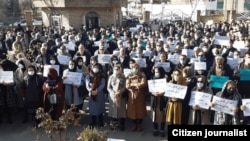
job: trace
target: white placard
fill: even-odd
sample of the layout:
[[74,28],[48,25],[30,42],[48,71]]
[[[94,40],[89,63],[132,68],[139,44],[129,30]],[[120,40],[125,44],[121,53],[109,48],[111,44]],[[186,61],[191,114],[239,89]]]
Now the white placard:
[[159,66],[164,68],[165,72],[170,72],[171,68],[170,67],[170,63],[168,62],[155,62],[155,66],[159,67],[157,66]]
[[101,40],[97,41],[95,41],[93,46],[98,47],[99,47],[99,46],[101,42]]
[[120,139],[108,138],[107,141],[127,141],[123,139]]
[[64,65],[68,65],[69,62],[71,58],[69,56],[63,55],[57,55],[57,58],[59,63]]
[[138,65],[142,68],[146,67],[146,58],[133,58],[137,64],[140,64]]
[[213,104],[214,102],[214,106],[210,108],[212,109],[211,110],[217,111],[225,113],[232,115],[234,115],[233,109],[237,106],[237,101],[227,99],[216,96],[213,96],[212,101]]
[[67,78],[63,80],[63,83],[66,84],[70,84],[81,85],[82,75],[82,73],[76,72],[64,71],[63,76]]
[[188,58],[192,58],[194,56],[194,52],[193,49],[182,49],[182,54],[187,56]]
[[190,63],[193,64],[195,62],[199,62],[199,58],[190,58]]
[[244,116],[250,116],[250,99],[242,99],[242,105],[246,106],[245,107],[245,110],[243,112]]
[[148,56],[147,57],[151,58],[152,54],[152,51],[147,50],[143,50],[143,52],[144,56]]
[[59,65],[44,65],[43,74],[44,77],[47,77],[49,69],[50,68],[54,68],[57,72],[59,77],[60,73],[59,75],[60,71],[59,70]]
[[64,44],[67,49],[73,51],[75,51],[75,44],[71,42],[67,43],[69,44]]
[[206,70],[207,68],[206,62],[194,62],[194,70]]
[[123,72],[126,78],[131,72],[131,69],[123,69]]
[[243,60],[243,58],[229,58],[228,56],[227,60],[227,64],[231,67],[230,68],[234,69],[235,67],[239,66],[239,65]]
[[176,65],[177,64],[180,62],[180,55],[178,54],[173,54],[175,55],[170,55],[168,56],[168,60],[172,62],[172,63]]
[[189,103],[190,106],[193,106],[197,105],[201,108],[205,109],[209,109],[209,103],[211,102],[212,94],[208,93],[201,92],[197,91],[192,91],[191,96]]
[[233,46],[235,48],[239,50],[240,48],[244,48],[245,44],[244,41],[234,41]]
[[128,41],[123,41],[123,47],[126,48],[128,47]]
[[103,64],[107,64],[111,62],[111,60],[112,54],[98,54],[98,58],[97,56],[98,60],[98,63]]
[[0,71],[0,83],[14,83],[14,76],[13,71]]
[[158,79],[148,80],[148,86],[149,92],[153,93],[156,92],[162,93],[165,92],[166,86],[166,82],[167,84],[166,79],[162,78],[164,79]]
[[133,33],[137,31],[137,28],[135,27],[130,27],[129,30],[132,34]]
[[136,25],[137,30],[141,28],[142,29],[143,29],[143,25],[138,25],[140,24]]
[[114,55],[118,57],[120,55],[120,51],[114,50],[113,52],[113,56]]
[[167,83],[166,86],[165,94],[164,96],[168,97],[172,97],[182,99],[184,99],[186,95],[187,90],[187,86],[179,85],[180,84]]
[[217,45],[228,46],[229,44],[230,37],[226,36],[214,36],[214,44]]

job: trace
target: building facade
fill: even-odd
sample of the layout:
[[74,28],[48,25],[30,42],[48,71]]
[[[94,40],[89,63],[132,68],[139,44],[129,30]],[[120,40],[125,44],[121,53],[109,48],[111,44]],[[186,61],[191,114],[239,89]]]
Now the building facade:
[[44,25],[45,26],[49,26],[57,28],[65,27],[65,29],[76,28],[80,28],[83,26],[90,27],[105,26],[113,24],[118,26],[122,24],[122,14],[121,7],[126,7],[127,5],[127,0],[33,0],[33,4],[35,8],[40,8]]

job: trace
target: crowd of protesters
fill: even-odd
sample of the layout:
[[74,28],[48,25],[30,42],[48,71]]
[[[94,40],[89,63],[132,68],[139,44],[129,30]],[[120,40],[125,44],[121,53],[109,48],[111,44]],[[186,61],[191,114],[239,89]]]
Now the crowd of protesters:
[[[47,27],[41,29],[17,26],[14,30],[2,29],[0,33],[0,71],[13,71],[13,82],[0,81],[0,122],[4,122],[6,118],[9,124],[13,123],[13,112],[16,108],[23,111],[23,124],[31,118],[38,124],[34,119],[36,108],[43,107],[56,120],[61,116],[63,108],[69,108],[72,104],[76,105],[78,110],[83,108],[84,100],[88,99],[88,109],[91,119],[91,126],[104,126],[105,102],[109,104],[108,121],[112,130],[118,127],[124,131],[126,119],[132,119],[134,123],[132,130],[139,132],[143,130],[143,121],[146,116],[152,117],[153,135],[165,137],[167,124],[184,125],[189,124],[193,125],[214,124],[226,125],[233,124],[249,124],[248,116],[244,116],[243,111],[248,107],[242,103],[242,99],[246,99],[250,97],[248,93],[250,89],[250,79],[241,79],[241,69],[250,69],[250,44],[249,39],[250,21],[237,21],[208,24],[200,22],[184,21],[177,21],[162,25],[145,24],[134,27],[117,27],[113,25],[105,27],[98,27],[90,29],[83,28],[66,30]],[[189,105],[190,98],[193,91],[206,93],[223,98],[237,101],[232,114],[211,110],[217,103],[209,103],[210,109],[205,109],[197,105]],[[174,97],[167,97],[162,90],[151,92],[149,90],[148,80],[165,79],[169,83],[188,87],[184,99]],[[228,80],[223,87],[211,87],[211,76],[227,76]],[[81,73],[81,83],[64,83],[69,73]],[[107,55],[112,54],[108,63],[99,58],[102,54]],[[49,68],[44,76],[45,65],[58,65],[60,69]],[[194,66],[195,62],[205,62],[205,67],[198,69]],[[234,67],[228,63],[230,59],[241,59]],[[147,115],[146,107],[148,98],[150,100],[151,114]],[[222,43],[214,36],[229,38]],[[145,63],[137,62],[144,59]],[[59,94],[59,101],[55,101]],[[57,96],[52,96],[55,92]]]

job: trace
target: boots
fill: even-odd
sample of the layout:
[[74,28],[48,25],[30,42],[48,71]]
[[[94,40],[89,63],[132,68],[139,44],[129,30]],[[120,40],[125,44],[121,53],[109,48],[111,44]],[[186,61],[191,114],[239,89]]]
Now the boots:
[[137,131],[140,132],[143,130],[142,127],[141,123],[140,125],[139,123],[137,126]]
[[132,131],[137,131],[138,126],[137,123],[134,123],[134,125],[132,129]]
[[98,117],[99,123],[99,127],[104,127],[103,116],[101,113]]
[[120,130],[123,131],[125,130],[125,118],[120,118],[119,122],[120,120]]

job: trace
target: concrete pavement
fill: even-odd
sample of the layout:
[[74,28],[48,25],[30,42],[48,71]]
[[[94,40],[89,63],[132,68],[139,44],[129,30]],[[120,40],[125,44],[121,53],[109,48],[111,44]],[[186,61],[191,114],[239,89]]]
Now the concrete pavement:
[[[0,123],[0,141],[50,141],[46,134],[41,134],[40,139],[36,139],[36,134],[32,132],[32,122],[30,121],[27,123],[23,124],[22,122],[22,118],[21,114],[17,111],[15,114],[14,119],[14,123],[9,125],[5,119],[1,125]],[[153,127],[152,123],[149,117],[149,108],[147,105],[148,115],[143,122],[143,127],[145,129],[141,132],[135,132],[131,131],[132,123],[133,122],[127,119],[126,122],[126,130],[124,131],[120,131],[119,129],[115,130],[110,130],[108,125],[99,130],[104,130],[107,134],[109,138],[119,139],[123,139],[127,141],[167,141],[167,137],[155,137],[152,135]],[[67,141],[77,141],[76,133],[78,133],[84,129],[88,124],[90,120],[89,115],[87,114],[85,115],[84,115],[81,121],[81,125],[82,126],[78,127],[73,126],[69,128],[67,132],[63,134],[63,137],[67,135],[68,139]],[[41,129],[37,129],[38,133],[40,133],[45,132]],[[107,122],[107,117],[105,114],[105,122]],[[167,128],[166,126],[166,130],[167,132]]]

